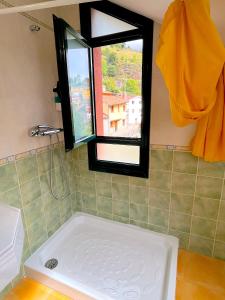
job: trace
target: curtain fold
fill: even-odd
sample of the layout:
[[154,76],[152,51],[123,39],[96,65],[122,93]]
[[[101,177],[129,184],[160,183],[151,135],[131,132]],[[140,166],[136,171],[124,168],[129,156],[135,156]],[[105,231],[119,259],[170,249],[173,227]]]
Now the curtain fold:
[[197,129],[196,134],[192,142],[192,154],[201,157],[208,161],[225,161],[225,96],[224,91],[225,73],[224,69],[225,59],[225,48],[218,32],[210,16],[210,8],[208,0],[175,0],[169,7],[165,15],[161,29],[159,45],[156,62],[161,71],[168,89],[170,98],[170,105],[173,122],[178,126],[185,126],[197,121]]

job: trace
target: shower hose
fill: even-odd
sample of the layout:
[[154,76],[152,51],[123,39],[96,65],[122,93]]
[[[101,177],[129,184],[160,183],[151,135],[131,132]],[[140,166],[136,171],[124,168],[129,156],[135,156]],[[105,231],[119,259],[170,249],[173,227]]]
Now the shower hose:
[[[52,196],[57,200],[62,200],[69,196],[70,194],[69,184],[68,181],[68,177],[66,173],[64,164],[63,163],[62,152],[60,148],[60,147],[59,148],[59,155],[61,174],[63,186],[63,191],[61,195],[56,195],[58,194],[54,191],[53,182],[53,174],[54,170],[53,167],[53,163],[54,147],[52,141],[52,135],[49,135],[50,139],[50,191]],[[56,133],[57,140],[58,144],[60,146],[60,142],[58,133]]]

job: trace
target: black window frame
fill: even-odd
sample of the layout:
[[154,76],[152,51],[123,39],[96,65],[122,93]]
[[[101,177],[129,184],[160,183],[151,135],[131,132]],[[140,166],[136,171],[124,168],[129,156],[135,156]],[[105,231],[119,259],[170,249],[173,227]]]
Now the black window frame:
[[[56,91],[60,97],[62,105],[62,117],[64,132],[64,136],[65,150],[66,152],[74,149],[74,145],[87,142],[95,137],[95,113],[94,98],[93,75],[93,65],[92,49],[86,40],[68,24],[64,20],[53,15],[53,19],[55,38],[56,52],[58,72],[59,80],[57,84],[57,88],[54,89],[55,93]],[[67,61],[67,53],[68,45],[66,35],[67,31],[83,46],[88,50],[89,67],[90,85],[91,98],[92,120],[92,134],[86,137],[77,140],[73,128],[72,112],[71,105],[69,83]]]
[[[147,178],[149,174],[149,158],[150,136],[150,123],[151,101],[152,66],[153,38],[153,28],[154,24],[152,20],[106,0],[93,2],[83,3],[79,4],[80,12],[80,16],[81,34],[92,48],[139,39],[143,39],[142,68],[142,113],[141,138],[110,137],[106,136],[96,136],[92,141],[88,142],[88,149],[89,169],[95,171],[119,174]],[[140,146],[140,162],[138,165],[118,162],[103,161],[97,159],[97,143],[124,145]],[[92,38],[91,33],[91,9],[95,9],[110,16],[118,19],[138,28],[123,32]]]

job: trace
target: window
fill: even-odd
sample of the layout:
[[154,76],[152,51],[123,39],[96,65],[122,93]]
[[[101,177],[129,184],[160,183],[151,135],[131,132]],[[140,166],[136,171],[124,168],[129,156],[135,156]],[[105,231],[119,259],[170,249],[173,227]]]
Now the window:
[[[81,42],[88,46],[89,58],[89,77],[78,74],[72,69],[72,83],[77,83],[75,79],[82,77],[85,82],[86,86],[82,82],[83,93],[78,94],[77,88],[71,87],[71,76],[69,76],[69,90],[75,102],[80,104],[81,100],[84,101],[83,107],[85,113],[93,123],[95,131],[95,136],[89,135],[91,139],[88,143],[89,167],[92,170],[143,177],[148,177],[149,153],[150,110],[151,88],[152,50],[153,26],[153,21],[147,18],[107,1],[97,1],[80,4]],[[88,102],[87,95],[91,97],[92,108],[86,107]],[[77,120],[74,125],[75,129],[78,123],[82,128],[84,122]],[[85,130],[92,133],[90,126],[85,125]],[[91,90],[88,95],[86,88],[89,83]],[[93,121],[89,114],[90,110],[94,116]],[[76,68],[81,72],[80,65]],[[86,93],[86,102],[83,98]],[[70,113],[73,117],[73,108]]]
[[[94,69],[95,79],[95,87],[99,92],[96,98],[98,107],[95,108],[99,113],[96,121],[97,125],[97,136],[111,136],[137,138],[141,138],[141,114],[139,114],[139,122],[135,123],[131,115],[133,113],[140,107],[139,102],[142,97],[142,62],[143,42],[142,38],[137,40],[112,44],[107,46],[99,47],[93,49],[96,69]],[[111,126],[112,120],[114,120],[117,125],[117,131],[115,132]],[[132,103],[134,108],[130,109],[126,112],[126,106],[131,107]],[[126,124],[126,128],[124,128],[125,122]]]
[[73,29],[65,22],[55,16],[53,16],[55,35],[55,40],[57,52],[57,57],[59,81],[56,90],[60,96],[62,103],[62,112],[63,120],[65,145],[66,151],[73,149],[75,144],[80,144],[81,142],[85,142],[95,137],[95,133],[93,107],[93,99],[92,76],[90,69],[90,63],[91,51],[89,47]]

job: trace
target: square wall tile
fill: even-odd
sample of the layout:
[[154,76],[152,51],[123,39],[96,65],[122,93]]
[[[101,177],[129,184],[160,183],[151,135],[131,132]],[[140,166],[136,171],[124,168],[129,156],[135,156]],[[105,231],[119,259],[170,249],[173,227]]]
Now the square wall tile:
[[148,204],[148,195],[149,189],[146,187],[132,186],[131,184],[130,189],[130,199],[131,203],[144,204]]
[[96,199],[95,194],[88,194],[82,193],[82,201],[85,209],[86,208],[92,210],[96,210]]
[[158,232],[159,233],[168,234],[168,227],[164,227],[156,225],[150,224],[148,224],[147,226],[147,230],[148,229],[152,231]]
[[166,191],[170,191],[171,187],[171,172],[168,172],[153,170],[150,171],[149,186],[150,188],[162,190]]
[[112,206],[113,204],[113,214],[121,217],[128,218],[129,218],[129,202],[121,201],[113,201]]
[[56,229],[60,227],[60,215],[58,210],[55,210],[51,211],[47,213],[45,213],[45,219],[47,227],[48,235],[49,236],[52,232],[53,231],[58,230]]
[[197,178],[196,191],[196,195],[202,197],[210,198],[215,199],[220,199],[222,190],[223,179],[215,178],[199,176]]
[[108,181],[111,182],[112,180],[112,174],[108,173],[100,172],[95,172],[95,176],[96,180],[104,181]]
[[169,209],[170,199],[170,192],[163,191],[151,189],[149,191],[149,205],[153,207],[164,209]]
[[61,221],[62,223],[69,219],[71,216],[72,210],[72,206],[71,195],[66,196],[65,198],[60,201],[59,206],[60,215]]
[[129,218],[119,216],[115,215],[113,215],[113,220],[117,222],[128,224],[129,224]]
[[75,193],[76,197],[77,208],[82,209],[83,202],[82,199],[82,193],[78,192]]
[[109,198],[101,196],[97,196],[97,210],[101,212],[107,213],[108,214],[112,214],[112,198]]
[[97,212],[97,216],[98,216],[102,218],[108,219],[109,220],[113,220],[113,218],[112,214],[101,211],[99,211]]
[[214,252],[213,256],[216,258],[220,259],[225,260],[225,243],[223,242],[216,241],[215,243]]
[[130,219],[143,222],[144,223],[148,223],[148,207],[147,205],[133,204],[134,203],[130,204]]
[[33,201],[41,196],[41,191],[40,182],[38,177],[35,178],[22,184],[21,185],[21,193],[22,201],[23,205],[26,205]]
[[225,200],[225,182],[224,180],[222,191],[222,199]]
[[90,214],[95,216],[99,215],[98,214],[97,210],[91,210],[87,208],[84,207],[82,211],[88,214]]
[[116,183],[112,183],[112,198],[119,201],[129,201],[129,185],[122,184]]
[[225,222],[223,222],[219,221],[217,226],[216,239],[216,240],[220,241],[225,242]]
[[29,226],[34,223],[38,220],[44,218],[44,207],[42,202],[42,198],[40,197],[36,199],[34,199],[36,200],[23,207],[24,217],[25,217],[26,225]]
[[146,229],[148,229],[148,224],[140,221],[130,220],[130,224],[140,227]]
[[91,179],[95,179],[95,172],[89,170],[88,163],[85,161],[79,161],[78,166],[79,172],[78,172],[81,177],[89,178]]
[[82,201],[82,193],[78,192],[77,192],[71,195],[71,201],[72,209],[73,213],[82,211],[83,204]]
[[82,147],[81,145],[78,149],[78,153],[80,161],[81,160],[87,160],[88,158],[88,154],[87,145],[83,145]]
[[171,193],[171,210],[174,211],[186,214],[191,214],[192,212],[194,198],[195,197],[191,195],[179,194],[175,193]]
[[91,194],[95,194],[96,188],[95,184],[95,180],[91,179],[88,179],[84,177],[81,177],[79,178],[78,191],[88,194],[93,195]]
[[79,160],[79,151],[77,147],[75,150],[74,148],[71,152],[72,158],[74,160]]
[[205,255],[211,256],[212,255],[213,247],[213,240],[208,239],[197,236],[192,236],[191,234],[190,239],[190,245],[189,250],[200,253],[200,254]]
[[37,156],[38,170],[39,174],[46,172],[50,170],[50,151],[44,151],[46,152],[41,152],[37,154]]
[[213,177],[218,177],[222,178],[224,177],[225,165],[224,163],[213,163],[207,162],[201,159],[199,160],[198,173],[199,175]]
[[156,170],[158,170],[171,171],[172,167],[173,153],[173,151],[163,150],[151,150],[150,168]]
[[62,155],[61,150],[58,146],[57,148],[54,148],[53,153],[53,168],[57,168],[60,167],[60,161],[62,156],[64,156],[64,152]]
[[134,177],[129,177],[129,181],[130,185],[141,186],[145,187],[147,185],[148,181],[148,180],[144,178]]
[[184,194],[188,194],[193,195],[195,190],[195,186],[196,176],[194,175],[177,173],[173,173],[172,176],[172,192],[177,193]]
[[[71,176],[69,179],[69,184],[70,192],[73,193],[77,193],[75,192],[80,191],[80,182],[82,179],[81,177],[74,175],[75,176]],[[95,193],[95,187],[94,182],[95,182],[93,179],[92,183],[93,181],[93,190]]]
[[122,175],[112,174],[112,182],[114,183],[127,184],[128,186],[129,182],[129,176]]
[[217,219],[219,207],[219,200],[206,198],[198,197],[196,197],[194,203],[193,211],[193,215],[211,219]]
[[17,170],[20,183],[24,183],[24,182],[29,180],[38,176],[38,170],[37,165],[36,156],[33,156],[29,157],[16,161]]
[[185,233],[190,233],[191,220],[191,216],[189,215],[182,214],[173,212],[171,212],[169,222],[169,230],[179,231]]
[[29,225],[27,229],[29,244],[32,254],[40,245],[40,244],[44,242],[48,238],[46,226],[41,218],[34,223],[30,226]]
[[219,218],[220,221],[225,221],[225,201],[222,200],[220,205]]
[[49,227],[47,225],[47,233],[49,239],[59,228],[60,228],[61,224],[59,220],[56,220],[55,222],[51,224],[53,226]]
[[197,168],[198,158],[194,156],[189,152],[182,152],[174,151],[173,170],[173,171],[177,172],[193,174],[196,174]]
[[[60,209],[59,208],[59,201],[56,201],[52,195],[50,194],[52,193],[47,193],[41,196],[43,205],[44,207],[45,212],[47,213],[52,211]],[[36,201],[37,200],[33,201],[36,202]]]
[[19,208],[21,208],[22,205],[21,200],[19,189],[20,188],[16,187],[4,193],[0,194],[0,199],[6,204]]
[[15,165],[14,163],[10,163],[5,165],[0,166],[0,193],[6,192],[7,191],[17,186],[18,184],[18,180]]
[[196,235],[204,237],[213,239],[215,236],[216,225],[216,221],[214,221],[193,216],[192,221],[192,226],[191,235]]
[[169,212],[169,210],[164,210],[156,208],[150,207],[149,208],[149,223],[155,225],[168,228]]
[[104,181],[96,180],[96,191],[97,195],[101,196],[110,197],[111,199],[112,195],[112,183],[108,181]]
[[50,172],[46,172],[48,173],[44,173],[39,177],[40,181],[41,193],[44,194],[50,192]]

